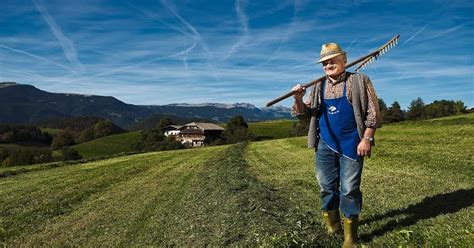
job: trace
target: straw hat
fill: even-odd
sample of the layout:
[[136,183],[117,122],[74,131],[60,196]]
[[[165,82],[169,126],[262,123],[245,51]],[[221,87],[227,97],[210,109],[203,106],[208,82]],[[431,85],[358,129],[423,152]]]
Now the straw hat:
[[325,43],[327,44],[323,44],[321,50],[320,54],[320,58],[318,62],[316,63],[321,63],[321,62],[335,57],[341,54],[346,54],[346,52],[342,50],[340,46],[336,43]]

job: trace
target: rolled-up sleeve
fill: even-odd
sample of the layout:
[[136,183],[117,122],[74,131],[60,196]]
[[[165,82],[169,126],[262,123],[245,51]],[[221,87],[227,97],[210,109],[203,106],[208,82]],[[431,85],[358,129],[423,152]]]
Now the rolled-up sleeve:
[[295,101],[291,109],[291,115],[292,117],[296,117],[300,119],[308,117],[309,110],[312,105],[312,101],[315,91],[314,93],[314,89],[310,92],[312,93],[308,96],[304,102],[305,103],[305,107],[303,112],[299,112],[297,108],[296,102]]
[[369,78],[366,78],[366,83],[365,81],[367,91],[368,101],[368,106],[366,116],[365,125],[366,127],[375,129],[381,127],[381,116],[378,102],[378,98],[372,83]]
[[308,111],[308,107],[310,106],[306,101],[305,103],[305,108],[303,112],[299,112],[297,108],[296,103],[294,103],[291,109],[291,116],[294,117],[299,117],[305,115]]

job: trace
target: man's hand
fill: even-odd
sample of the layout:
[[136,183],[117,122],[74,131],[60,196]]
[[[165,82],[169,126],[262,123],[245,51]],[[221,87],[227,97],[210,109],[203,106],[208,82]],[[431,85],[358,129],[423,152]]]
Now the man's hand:
[[297,100],[302,100],[303,96],[305,95],[305,91],[306,89],[302,85],[298,84],[296,85],[292,88],[292,91],[295,92],[294,97]]
[[358,145],[357,150],[357,154],[360,156],[368,156],[370,159],[371,151],[371,146],[370,141],[369,141],[366,139],[362,139]]

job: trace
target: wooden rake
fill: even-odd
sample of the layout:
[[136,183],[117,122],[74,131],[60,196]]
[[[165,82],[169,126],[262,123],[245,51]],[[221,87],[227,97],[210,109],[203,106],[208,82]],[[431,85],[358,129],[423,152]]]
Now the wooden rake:
[[[397,44],[399,39],[400,35],[396,35],[392,38],[382,46],[371,53],[360,58],[350,63],[346,64],[346,68],[349,68],[357,64],[359,64],[355,70],[357,73],[360,69],[364,69],[370,64],[379,58],[379,57],[387,52]],[[267,103],[266,106],[269,107],[295,94],[295,92],[291,91]],[[326,78],[326,75],[316,79],[301,86],[305,88],[305,89],[310,87],[319,82],[320,82]]]

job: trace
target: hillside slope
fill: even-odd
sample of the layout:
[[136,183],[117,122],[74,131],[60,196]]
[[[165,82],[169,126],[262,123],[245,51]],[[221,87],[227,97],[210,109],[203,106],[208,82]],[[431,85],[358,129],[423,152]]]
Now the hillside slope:
[[89,141],[72,146],[83,158],[92,158],[105,157],[120,154],[125,154],[133,152],[132,145],[140,140],[141,136],[140,131],[133,131],[133,132],[111,135]]
[[143,107],[125,103],[113,97],[107,96],[102,96],[60,93],[51,93],[38,89],[31,85],[17,84],[4,84],[0,83],[0,123],[31,123],[51,119],[78,116],[97,116],[109,120],[122,127],[126,127],[135,122],[151,115],[153,112]]
[[[224,146],[132,155],[84,164],[51,168],[0,178],[0,243],[9,246],[144,246],[148,245],[205,246],[251,245],[278,246],[311,246],[340,247],[342,237],[331,237],[325,234],[319,213],[319,190],[314,177],[314,150],[306,148],[304,137],[298,137]],[[388,125],[377,132],[377,144],[372,158],[366,161],[363,174],[364,209],[361,216],[360,232],[362,243],[372,247],[423,246],[446,247],[468,247],[473,243],[474,191],[473,175],[474,114],[452,119]]]

